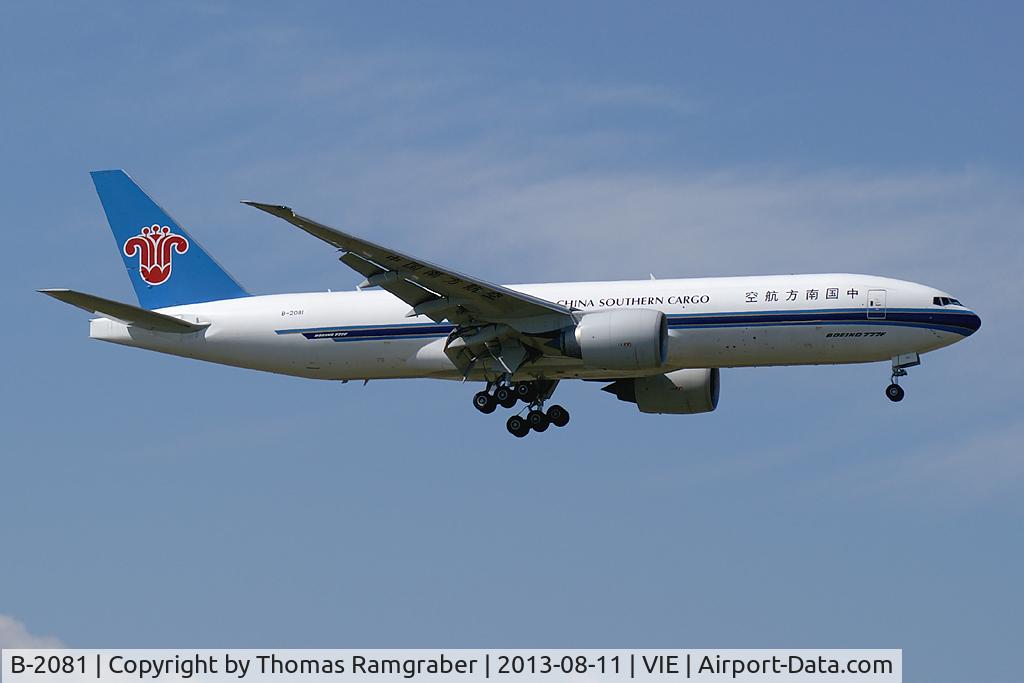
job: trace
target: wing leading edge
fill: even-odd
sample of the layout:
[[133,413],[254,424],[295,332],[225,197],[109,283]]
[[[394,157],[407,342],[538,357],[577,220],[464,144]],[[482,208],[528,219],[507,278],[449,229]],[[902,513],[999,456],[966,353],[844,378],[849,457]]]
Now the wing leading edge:
[[457,324],[505,323],[520,329],[516,321],[526,322],[525,327],[535,328],[540,319],[548,322],[540,325],[550,329],[572,323],[572,313],[568,307],[506,288],[406,254],[332,228],[297,214],[289,207],[249,201],[242,202],[283,219],[319,239],[345,252],[340,258],[343,263],[366,277],[361,286],[380,286],[411,306],[410,315],[425,315],[437,321],[447,319]]

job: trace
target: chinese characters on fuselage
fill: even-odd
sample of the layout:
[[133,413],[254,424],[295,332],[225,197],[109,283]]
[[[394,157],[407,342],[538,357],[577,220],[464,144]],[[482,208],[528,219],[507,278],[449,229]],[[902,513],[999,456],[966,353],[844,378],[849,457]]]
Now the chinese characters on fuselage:
[[[780,292],[775,290],[768,290],[764,291],[746,291],[744,300],[748,303],[763,302],[767,303],[780,301]],[[821,289],[814,288],[803,290],[803,301],[818,301],[821,297]],[[825,288],[824,293],[824,300],[840,300],[840,288]],[[801,298],[801,291],[791,289],[784,292],[784,301],[791,302],[796,301]],[[856,299],[860,291],[852,287],[846,291],[846,296],[850,299]]]

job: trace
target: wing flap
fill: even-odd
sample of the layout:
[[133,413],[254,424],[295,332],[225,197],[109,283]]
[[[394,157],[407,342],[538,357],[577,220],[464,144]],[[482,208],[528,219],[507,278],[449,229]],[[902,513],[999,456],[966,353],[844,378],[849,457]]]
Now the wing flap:
[[89,294],[67,289],[42,289],[38,292],[91,313],[113,318],[142,329],[179,334],[196,332],[205,328],[209,324],[196,324],[171,316]]
[[[379,286],[414,307],[432,300],[439,299],[437,295],[406,279],[394,271],[388,271],[376,264],[348,251],[338,259],[343,263],[367,278],[360,287]],[[395,277],[389,277],[390,273],[395,273]]]

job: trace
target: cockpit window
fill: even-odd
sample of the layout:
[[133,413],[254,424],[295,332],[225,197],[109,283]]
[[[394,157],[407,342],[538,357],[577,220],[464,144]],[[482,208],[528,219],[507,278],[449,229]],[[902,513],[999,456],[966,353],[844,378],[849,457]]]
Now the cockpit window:
[[933,297],[933,305],[940,306],[946,306],[951,305],[962,306],[961,302],[956,299],[948,297]]

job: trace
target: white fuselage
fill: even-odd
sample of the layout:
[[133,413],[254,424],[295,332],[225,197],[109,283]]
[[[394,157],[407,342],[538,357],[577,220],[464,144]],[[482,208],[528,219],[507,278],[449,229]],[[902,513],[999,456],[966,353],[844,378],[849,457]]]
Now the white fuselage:
[[[587,312],[611,308],[649,308],[664,311],[669,323],[669,356],[659,373],[685,368],[884,362],[899,354],[928,352],[956,342],[978,329],[977,315],[962,306],[934,304],[935,298],[949,295],[930,287],[900,280],[858,274],[823,274],[513,285],[509,288]],[[452,325],[421,316],[406,317],[410,306],[385,291],[369,290],[256,296],[160,309],[164,313],[209,326],[200,332],[184,335],[141,330],[107,318],[93,319],[89,334],[93,338],[234,366],[317,379],[441,378],[463,379],[443,350]],[[523,366],[515,378],[618,378],[632,374],[585,366],[581,360],[554,354]],[[483,379],[483,368],[476,368],[470,379]]]

